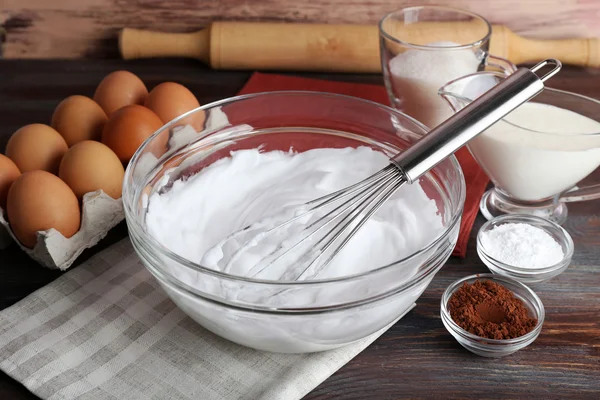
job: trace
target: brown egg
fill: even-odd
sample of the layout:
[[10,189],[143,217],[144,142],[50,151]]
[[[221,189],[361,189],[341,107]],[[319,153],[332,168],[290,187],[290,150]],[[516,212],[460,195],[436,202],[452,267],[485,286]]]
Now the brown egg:
[[[185,87],[177,83],[171,82],[164,82],[152,89],[145,101],[144,105],[156,113],[165,124],[177,117],[200,106],[198,101],[191,91]],[[201,112],[200,119],[204,122],[204,116]]]
[[6,201],[8,194],[9,189],[12,184],[21,174],[18,168],[14,162],[9,158],[1,154],[0,155],[0,207],[4,210],[6,210]]
[[117,110],[125,106],[136,104],[140,105],[144,104],[145,99],[148,94],[148,90],[140,78],[128,71],[115,71],[104,78],[97,87],[93,97],[94,100],[101,106],[108,116]]
[[102,137],[102,142],[112,149],[123,163],[127,163],[141,144],[156,131],[162,127],[163,123],[157,115],[147,108],[139,105],[131,105],[123,108],[112,114],[109,119],[103,130]]
[[33,171],[24,173],[14,182],[9,191],[7,202],[7,214],[12,231],[19,241],[26,247],[33,248],[37,241],[37,232],[53,228],[68,238],[72,236],[79,230],[81,218],[79,204],[77,198],[68,185],[56,176],[44,171]]
[[100,140],[103,127],[108,119],[107,115],[101,107],[94,101],[88,97],[77,95],[65,98],[56,108],[52,116],[51,126],[61,134],[69,147],[79,142],[86,140]]
[[71,147],[63,157],[59,170],[59,176],[73,191],[80,201],[86,193],[93,192],[100,189],[113,198],[117,199],[121,197],[124,173],[124,169],[122,163],[113,151],[108,147],[101,143],[93,141],[83,141]]
[[53,173],[57,173],[61,158],[68,149],[67,144],[62,136],[54,129],[48,125],[40,124],[31,124],[23,127],[16,131],[10,138],[6,146],[6,156],[10,158],[17,166],[22,173],[37,170],[43,170]]

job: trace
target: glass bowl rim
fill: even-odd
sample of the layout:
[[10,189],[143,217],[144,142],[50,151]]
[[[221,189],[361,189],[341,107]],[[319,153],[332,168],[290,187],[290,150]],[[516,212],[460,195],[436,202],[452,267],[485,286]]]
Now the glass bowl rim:
[[[402,8],[389,12],[380,19],[378,26],[380,35],[391,41],[404,46],[415,49],[429,51],[450,50],[448,51],[469,49],[480,45],[490,40],[492,33],[492,27],[489,21],[479,14],[469,11],[454,7],[434,5],[420,5],[418,6],[411,6]],[[393,36],[384,29],[383,25],[386,20],[396,14],[403,13],[414,10],[420,10],[422,9],[431,9],[443,11],[448,11],[468,15],[483,22],[487,28],[487,32],[484,37],[474,42],[466,44],[453,46],[442,46],[420,45],[404,41],[401,40]]]
[[[525,284],[507,276],[490,273],[480,273],[461,278],[455,281],[448,286],[443,293],[440,301],[442,318],[446,320],[454,332],[471,341],[476,342],[481,346],[508,345],[516,345],[533,339],[539,334],[545,319],[545,309],[541,300],[537,294]],[[472,279],[479,279],[497,281],[508,283],[515,285],[520,289],[519,295],[526,297],[539,308],[539,313],[535,327],[527,334],[511,339],[490,339],[473,334],[465,330],[456,323],[452,318],[448,308],[448,304],[452,293],[459,288],[462,283]],[[486,343],[480,343],[483,339]]]
[[[466,195],[466,184],[462,168],[455,155],[446,158],[455,167],[459,175],[460,191],[455,208],[455,214],[448,223],[446,228],[424,248],[404,258],[378,268],[361,273],[334,278],[300,281],[293,281],[258,279],[229,274],[206,267],[185,258],[169,250],[145,231],[135,216],[133,203],[137,202],[133,185],[133,170],[149,143],[157,136],[176,125],[180,121],[195,113],[215,108],[227,104],[258,97],[287,95],[292,96],[311,96],[328,97],[348,100],[376,107],[392,115],[399,116],[411,122],[426,134],[430,130],[417,120],[389,106],[369,100],[347,95],[326,92],[294,90],[276,91],[260,92],[235,96],[205,104],[181,115],[164,125],[145,140],[141,146],[137,149],[126,168],[123,184],[123,195],[124,211],[128,228],[149,244],[156,252],[189,269],[218,277],[246,283],[272,285],[285,287],[292,286],[313,285],[336,282],[344,282],[367,276],[410,260],[426,252],[445,239],[461,219]],[[421,278],[429,270],[424,270],[410,278],[403,286],[410,286]],[[200,138],[196,144],[204,139]]]
[[[525,214],[508,214],[498,216],[486,222],[479,230],[477,236],[477,249],[493,264],[497,267],[508,272],[512,272],[525,275],[535,276],[553,272],[565,267],[565,263],[569,263],[574,253],[574,243],[571,236],[563,227],[552,221],[538,216]],[[527,223],[534,222],[529,224],[543,230],[546,234],[549,232],[547,228],[536,223],[547,224],[556,229],[560,234],[560,246],[564,245],[567,249],[562,259],[558,262],[550,266],[542,268],[529,268],[507,264],[491,256],[486,250],[482,242],[482,234],[490,230],[492,225],[496,223]]]

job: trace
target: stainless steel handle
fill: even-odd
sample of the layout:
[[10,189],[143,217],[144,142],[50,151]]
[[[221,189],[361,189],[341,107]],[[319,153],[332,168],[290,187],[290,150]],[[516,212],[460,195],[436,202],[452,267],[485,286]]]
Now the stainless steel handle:
[[[548,59],[530,69],[520,68],[515,72],[439,125],[405,151],[390,159],[405,175],[408,182],[412,183],[453,153],[469,141],[511,112],[516,108],[538,94],[543,90],[545,81],[557,73],[561,69],[561,64],[558,60]],[[553,70],[540,78],[534,73],[548,64],[554,64]]]

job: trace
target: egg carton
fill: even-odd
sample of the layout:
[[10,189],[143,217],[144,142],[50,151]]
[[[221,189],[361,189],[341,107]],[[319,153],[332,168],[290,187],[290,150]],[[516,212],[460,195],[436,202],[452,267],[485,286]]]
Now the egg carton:
[[0,247],[6,244],[11,238],[32,258],[47,268],[63,270],[68,269],[85,249],[93,247],[114,227],[124,219],[123,203],[121,199],[114,199],[106,194],[101,190],[84,194],[83,200],[81,225],[79,231],[70,238],[66,238],[59,232],[53,228],[45,231],[38,231],[37,242],[33,249],[27,248],[21,244],[11,231],[9,223],[4,217],[4,213],[0,212],[0,232]]

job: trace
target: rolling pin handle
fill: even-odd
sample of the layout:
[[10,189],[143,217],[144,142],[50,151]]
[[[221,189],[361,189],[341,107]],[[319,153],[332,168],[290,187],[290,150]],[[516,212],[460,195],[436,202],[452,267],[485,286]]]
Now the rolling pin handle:
[[186,57],[199,59],[208,64],[210,60],[210,27],[199,31],[188,33],[170,33],[128,28],[123,28],[119,34],[119,47],[121,55],[123,59],[147,58],[162,57]]

